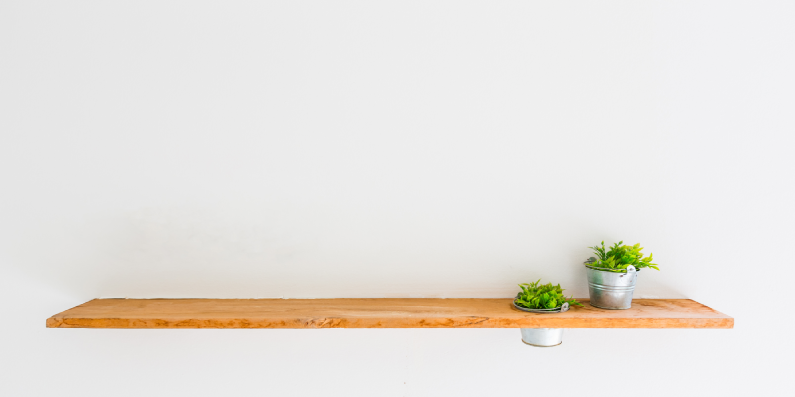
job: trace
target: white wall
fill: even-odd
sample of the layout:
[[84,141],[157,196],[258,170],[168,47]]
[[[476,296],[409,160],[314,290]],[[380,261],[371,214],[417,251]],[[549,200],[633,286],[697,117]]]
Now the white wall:
[[[0,5],[0,343],[0,391],[9,396],[279,395],[411,396],[536,394],[641,396],[784,394],[795,348],[789,326],[794,228],[795,5],[788,1],[635,1],[398,1],[153,1],[113,2],[3,1]],[[525,348],[517,330],[109,330],[45,329],[46,317],[96,297],[510,297],[518,284],[541,278],[561,284],[576,296],[587,296],[582,263],[590,246],[602,240],[640,242],[654,253],[663,271],[642,271],[637,297],[690,297],[737,318],[735,330],[569,330],[560,348]]]

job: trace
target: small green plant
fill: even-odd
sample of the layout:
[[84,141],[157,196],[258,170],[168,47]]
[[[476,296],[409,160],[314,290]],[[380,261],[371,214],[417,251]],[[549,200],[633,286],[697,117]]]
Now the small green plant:
[[531,309],[553,309],[562,306],[565,301],[572,305],[583,306],[573,298],[566,299],[562,292],[563,290],[560,285],[554,286],[550,283],[543,285],[539,285],[540,279],[534,283],[526,284],[518,284],[522,289],[515,301],[517,305]]
[[588,262],[589,266],[598,268],[614,272],[625,272],[628,266],[631,265],[637,269],[646,268],[652,268],[659,271],[658,265],[651,262],[654,255],[650,253],[648,257],[644,257],[641,252],[643,248],[638,244],[631,246],[627,245],[623,245],[623,240],[615,244],[607,250],[603,240],[600,246],[589,247],[596,253],[597,258],[590,258]]

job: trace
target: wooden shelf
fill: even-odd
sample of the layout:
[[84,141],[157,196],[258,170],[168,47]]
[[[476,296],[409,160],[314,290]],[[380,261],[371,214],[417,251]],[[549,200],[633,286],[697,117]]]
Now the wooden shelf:
[[48,318],[46,327],[55,328],[286,328],[291,329],[314,328],[733,328],[734,319],[690,299],[636,299],[629,310],[602,310],[590,306],[587,299],[580,299],[584,307],[573,307],[569,312],[554,314],[539,314],[523,312],[512,308],[512,299],[96,299]]

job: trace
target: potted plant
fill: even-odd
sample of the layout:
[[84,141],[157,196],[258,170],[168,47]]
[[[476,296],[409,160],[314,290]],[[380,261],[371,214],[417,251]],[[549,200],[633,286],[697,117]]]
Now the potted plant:
[[591,257],[585,263],[589,288],[590,302],[592,306],[604,309],[630,309],[632,298],[637,279],[637,272],[644,268],[659,269],[657,264],[652,263],[652,254],[645,258],[641,252],[643,248],[638,243],[632,246],[624,245],[622,240],[606,250],[603,240],[600,246],[589,247],[596,253],[597,257]]
[[[540,279],[534,283],[526,284],[519,284],[522,291],[518,293],[516,298],[513,302],[514,307],[519,310],[535,313],[561,313],[567,311],[571,305],[583,306],[572,297],[566,298],[563,294],[563,290],[560,285],[554,286],[550,283],[544,285],[540,285]],[[549,347],[562,344],[563,328],[521,328],[522,340],[525,344],[538,347]]]

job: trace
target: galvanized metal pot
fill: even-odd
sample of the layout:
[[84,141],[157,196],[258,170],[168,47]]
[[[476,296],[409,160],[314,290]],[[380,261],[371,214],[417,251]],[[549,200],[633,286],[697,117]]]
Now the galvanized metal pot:
[[[560,328],[521,328],[522,342],[528,345],[538,347],[553,347],[561,344],[564,329]],[[569,308],[569,303],[563,303],[561,307],[550,309],[531,309],[520,306],[514,301],[513,305],[517,309],[523,311],[535,313],[559,313],[567,311]]]
[[564,329],[560,328],[521,328],[522,342],[528,345],[536,347],[551,347],[560,345],[562,342],[563,333]]
[[605,309],[627,309],[631,308],[631,303],[637,279],[637,271],[635,267],[630,265],[625,272],[613,272],[590,266],[586,261],[586,268],[590,299],[590,304],[595,307]]

